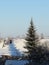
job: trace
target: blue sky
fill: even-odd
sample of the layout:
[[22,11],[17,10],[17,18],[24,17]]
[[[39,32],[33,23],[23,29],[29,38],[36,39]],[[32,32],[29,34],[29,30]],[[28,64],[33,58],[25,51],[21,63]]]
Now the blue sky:
[[0,0],[0,33],[1,35],[0,36],[6,37],[7,36],[18,36],[25,35],[25,34],[27,31],[31,18],[32,18],[36,29],[39,34],[42,33],[45,35],[48,35],[49,37],[49,0]]

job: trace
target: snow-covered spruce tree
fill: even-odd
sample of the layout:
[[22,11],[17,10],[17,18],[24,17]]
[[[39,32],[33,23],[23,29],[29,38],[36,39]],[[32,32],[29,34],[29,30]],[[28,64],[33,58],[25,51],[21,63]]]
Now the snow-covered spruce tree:
[[28,30],[28,32],[25,39],[26,41],[26,47],[25,48],[29,51],[24,53],[28,54],[28,59],[31,60],[35,57],[34,55],[36,54],[34,53],[36,50],[36,46],[38,41],[38,37],[36,36],[36,32],[34,26],[32,19],[31,18],[30,26]]
[[[48,52],[47,47],[40,46],[36,45],[38,44],[38,37],[36,36],[36,32],[34,26],[32,19],[31,18],[30,26],[28,30],[28,32],[25,39],[26,41],[26,46],[25,47],[28,51],[29,52],[24,52],[29,56],[27,58],[29,62],[30,63],[25,64],[28,65],[40,65],[44,64],[45,65],[44,62],[45,64],[48,60],[49,62],[48,57],[49,59],[49,50]],[[39,42],[39,44],[40,44],[40,43]]]

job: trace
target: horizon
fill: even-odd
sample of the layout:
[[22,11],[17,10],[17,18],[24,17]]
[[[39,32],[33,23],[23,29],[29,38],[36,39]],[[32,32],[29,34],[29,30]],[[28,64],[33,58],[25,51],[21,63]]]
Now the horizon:
[[36,30],[37,30],[38,35],[39,34],[43,33],[45,37],[46,36],[49,36],[49,29],[48,31],[49,25],[49,0],[45,1],[45,0],[38,1],[40,0],[35,1],[29,0],[31,1],[27,0],[28,1],[24,0],[26,1],[20,0],[22,1],[18,0],[19,1],[15,0],[11,0],[5,1],[7,0],[4,0],[0,1],[0,37],[8,37],[6,36],[10,37],[8,36],[12,37],[10,36],[14,37],[19,36],[24,36],[26,33],[28,29],[31,19],[32,17],[34,25]]

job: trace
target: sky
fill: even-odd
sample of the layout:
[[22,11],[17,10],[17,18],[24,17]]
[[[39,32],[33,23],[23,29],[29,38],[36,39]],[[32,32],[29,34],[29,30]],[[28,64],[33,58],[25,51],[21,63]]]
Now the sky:
[[33,22],[38,33],[39,34],[43,33],[44,35],[49,36],[49,0],[0,0],[0,37],[14,36],[24,36],[26,33],[28,29],[31,19],[32,17]]

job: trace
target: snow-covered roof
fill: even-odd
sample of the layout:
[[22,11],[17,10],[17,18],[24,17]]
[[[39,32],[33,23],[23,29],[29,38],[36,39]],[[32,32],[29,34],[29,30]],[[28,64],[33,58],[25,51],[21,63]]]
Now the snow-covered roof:
[[10,44],[6,45],[5,44],[3,48],[3,46],[4,42],[0,43],[1,44],[0,47],[0,57],[1,55],[5,55],[16,56],[22,56],[23,52],[26,51],[28,51],[24,48],[25,44],[25,40],[23,39],[19,39],[15,40],[12,40],[14,41]]
[[12,44],[14,43],[7,45],[9,46],[3,47],[3,55],[7,55],[16,56],[21,56],[21,54],[19,50],[15,48],[16,47]]
[[19,51],[24,52],[22,51],[27,51],[27,49],[23,48],[26,46],[25,42],[27,41],[23,39],[16,39],[18,40],[14,40],[15,46]]

